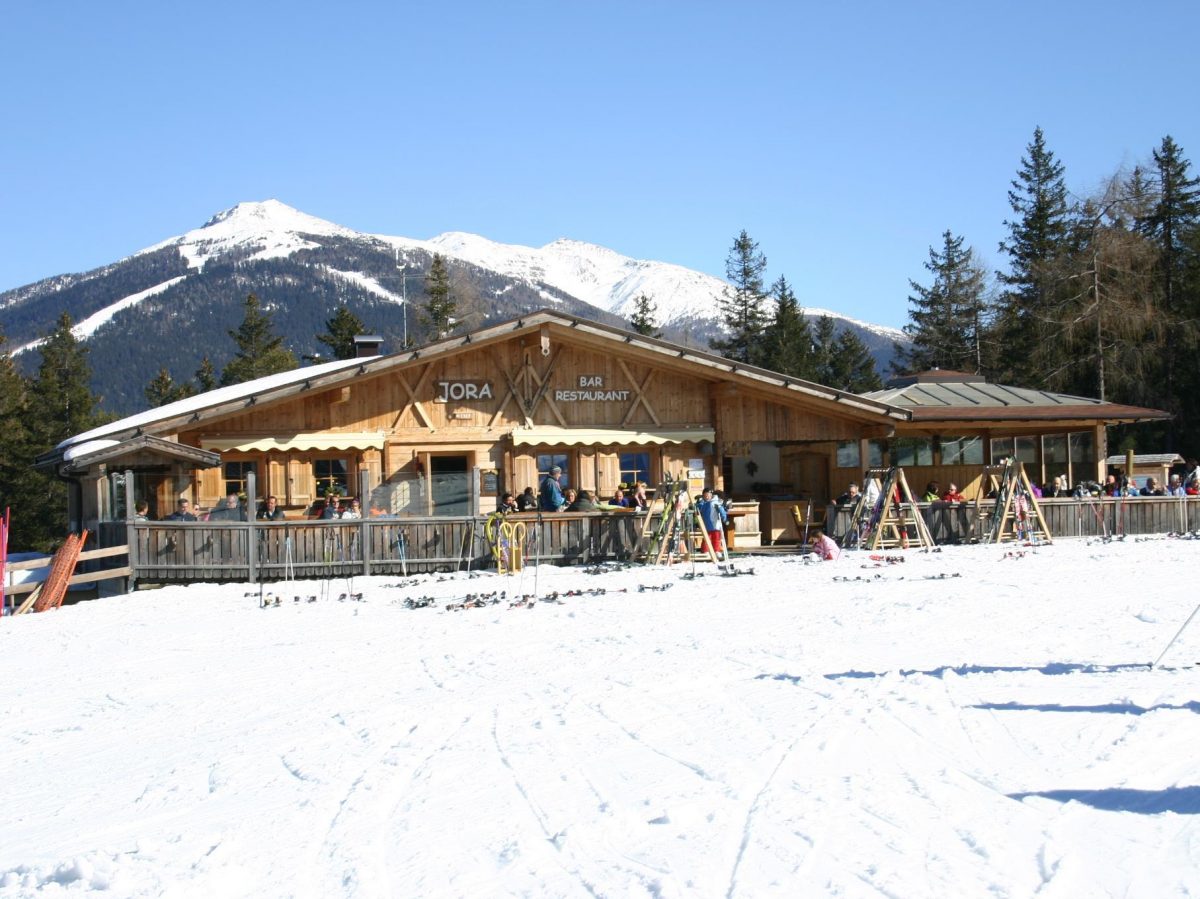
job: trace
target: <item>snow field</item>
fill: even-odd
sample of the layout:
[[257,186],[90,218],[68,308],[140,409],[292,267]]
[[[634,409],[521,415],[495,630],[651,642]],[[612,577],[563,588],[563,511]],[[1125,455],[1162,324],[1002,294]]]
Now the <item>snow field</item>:
[[[682,578],[692,568],[636,568],[599,575],[541,566],[537,592],[607,589],[530,609],[404,609],[406,596],[533,591],[534,576],[422,577],[416,586],[396,587],[397,578],[355,579],[365,601],[290,602],[320,592],[317,583],[275,586],[284,604],[263,610],[242,584],[156,589],[0,622],[0,771],[0,897],[100,894],[115,896],[1185,896],[1200,892],[1197,668],[1200,624],[1185,632],[1159,669],[1148,668],[1200,600],[1193,583],[1200,541],[1162,540],[1105,545],[1066,541],[1009,559],[1003,547],[957,547],[873,569],[863,552],[816,565],[793,557],[738,562],[755,576]],[[640,583],[672,588],[638,594]]]

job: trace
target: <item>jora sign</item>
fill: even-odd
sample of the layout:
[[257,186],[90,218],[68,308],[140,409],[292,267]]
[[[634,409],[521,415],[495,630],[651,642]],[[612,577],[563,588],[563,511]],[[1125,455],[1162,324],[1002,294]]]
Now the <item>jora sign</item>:
[[444,403],[450,401],[475,400],[489,400],[493,398],[491,382],[445,381],[436,382],[440,392],[434,399],[435,402]]

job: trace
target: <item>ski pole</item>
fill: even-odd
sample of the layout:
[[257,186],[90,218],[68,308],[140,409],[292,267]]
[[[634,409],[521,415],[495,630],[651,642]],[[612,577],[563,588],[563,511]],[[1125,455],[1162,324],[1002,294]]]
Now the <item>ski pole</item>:
[[1162,659],[1186,629],[1198,612],[1200,612],[1200,605],[1197,606],[1179,630],[1174,636],[1160,655],[1150,666],[1152,669],[1157,666]]

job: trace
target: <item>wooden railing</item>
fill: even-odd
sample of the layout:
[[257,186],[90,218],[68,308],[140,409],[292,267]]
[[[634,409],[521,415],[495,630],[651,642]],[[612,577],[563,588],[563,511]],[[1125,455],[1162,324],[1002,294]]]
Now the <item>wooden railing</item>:
[[[121,564],[119,557],[127,555],[127,545],[117,545],[80,552],[75,572],[68,582],[69,587],[116,578],[128,578],[132,573],[132,568],[127,564]],[[4,569],[6,578],[16,571],[35,571],[39,569],[49,569],[53,558],[49,556],[6,563]],[[30,593],[44,581],[45,577],[34,577],[15,584],[6,584],[4,591],[5,598]],[[100,560],[106,560],[103,565],[95,565]],[[115,560],[115,564],[107,560]]]
[[[484,535],[486,518],[374,518],[352,521],[219,522],[114,522],[101,525],[100,542],[129,544],[128,576],[136,583],[181,583],[201,581],[269,581],[289,578],[308,579],[355,575],[397,575],[418,572],[494,568],[495,562]],[[1040,505],[1053,539],[1123,534],[1179,533],[1200,530],[1200,498],[1091,499],[1043,500]],[[559,513],[542,516],[519,514],[508,519],[526,523],[526,558],[563,565],[634,558],[646,518],[626,513]],[[994,503],[986,501],[978,518],[974,502],[917,504],[937,543],[965,543],[977,538],[987,527]],[[825,528],[838,538],[848,525],[850,510],[831,507]],[[738,551],[755,549],[739,542]],[[650,517],[653,528],[660,516]]]
[[[1130,497],[1123,499],[1114,498],[1078,499],[1042,499],[1039,504],[1052,538],[1092,537],[1195,532],[1200,528],[1200,497]],[[969,542],[980,537],[989,525],[994,508],[994,501],[981,502],[978,516],[974,501],[961,503],[917,503],[936,543],[942,544]],[[830,534],[840,538],[850,521],[851,509],[831,507],[828,518]]]
[[[427,518],[373,518],[351,521],[217,522],[155,522],[111,523],[108,531],[127,531],[132,576],[136,582],[254,581],[358,575],[397,575],[401,573],[491,567],[495,561],[485,533],[486,517],[431,517]],[[646,518],[627,513],[558,513],[551,515],[515,514],[508,518],[526,525],[525,558],[566,564],[629,559],[635,551]]]

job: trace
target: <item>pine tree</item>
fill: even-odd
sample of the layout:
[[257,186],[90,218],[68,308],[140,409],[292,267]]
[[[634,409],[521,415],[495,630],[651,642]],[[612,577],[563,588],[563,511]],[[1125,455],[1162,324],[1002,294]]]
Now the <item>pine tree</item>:
[[817,323],[813,340],[815,381],[838,390],[857,393],[880,389],[883,385],[869,351],[865,345],[850,328],[843,328],[839,334],[835,320],[829,316],[821,316]]
[[153,408],[159,407],[192,395],[192,387],[185,383],[178,383],[174,382],[166,366],[160,368],[159,372],[149,383],[144,390],[149,405]]
[[940,252],[931,246],[925,268],[935,276],[928,288],[910,279],[913,292],[909,297],[909,323],[903,329],[912,340],[909,346],[898,345],[893,368],[898,372],[915,372],[938,368],[955,371],[979,372],[981,328],[983,322],[985,299],[985,276],[970,247],[964,247],[964,238],[954,236],[950,230],[943,232],[943,244]]
[[222,371],[221,386],[228,386],[296,368],[297,362],[291,351],[282,346],[283,338],[273,333],[270,313],[261,309],[257,297],[250,293],[245,303],[245,316],[239,328],[228,332],[237,346],[237,353]]
[[630,327],[635,333],[661,339],[663,335],[656,320],[657,310],[652,298],[642,292],[635,299],[635,307],[634,312],[629,321]]
[[1047,348],[1040,340],[1040,312],[1052,302],[1055,285],[1052,272],[1056,257],[1067,251],[1070,224],[1063,166],[1046,146],[1042,130],[1037,128],[1007,197],[1015,218],[1004,223],[1010,232],[1008,238],[1000,243],[1000,250],[1010,257],[1010,270],[999,274],[1000,281],[1009,288],[1002,294],[995,334],[999,344],[996,377],[1002,381],[1029,386],[1041,386],[1046,365],[1039,357],[1039,349]]
[[[36,377],[30,382],[28,407],[38,413],[30,418],[33,456],[45,453],[67,438],[90,430],[102,421],[96,410],[97,401],[90,388],[91,374],[87,348],[80,343],[72,332],[73,323],[68,313],[64,313],[39,348],[42,358]],[[35,549],[48,549],[63,538],[68,528],[66,486],[50,474],[36,472],[31,480],[32,494],[24,511],[29,518]]]
[[788,375],[810,380],[815,377],[813,338],[806,319],[792,290],[785,277],[781,275],[772,286],[771,291],[775,301],[775,313],[763,336],[761,364],[766,368]]
[[449,274],[443,257],[435,252],[426,281],[427,302],[422,311],[422,323],[428,327],[434,340],[449,334],[452,328],[457,305],[452,295]]
[[759,251],[758,244],[743,230],[735,241],[726,260],[726,275],[729,283],[719,300],[719,307],[727,337],[710,340],[710,347],[735,361],[757,365],[761,352],[761,338],[768,319],[765,308],[764,274],[767,263],[766,257]]
[[344,304],[338,307],[333,317],[326,321],[327,333],[317,335],[316,340],[330,349],[329,353],[303,357],[306,361],[315,362],[355,358],[356,352],[354,337],[365,333],[362,321]]
[[[1200,387],[1194,356],[1200,339],[1200,180],[1189,175],[1190,163],[1169,135],[1153,153],[1155,172],[1151,183],[1156,195],[1156,201],[1143,223],[1143,229],[1157,250],[1156,285],[1162,338],[1161,375],[1162,408],[1174,413],[1175,420],[1168,424],[1165,449],[1176,451],[1180,448],[1179,424],[1194,438],[1200,437],[1200,402],[1195,398]],[[1188,450],[1195,453],[1195,443],[1188,442]]]
[[194,374],[197,386],[197,392],[204,393],[215,389],[217,385],[217,378],[215,368],[207,354],[203,357],[200,365]]
[[35,481],[39,476],[31,469],[34,454],[29,424],[28,386],[25,379],[17,370],[7,346],[4,334],[0,331],[0,420],[5,424],[0,429],[0,516],[6,508],[12,510],[9,550],[14,551],[30,550],[42,542],[32,526],[34,520],[27,513],[36,490]]

